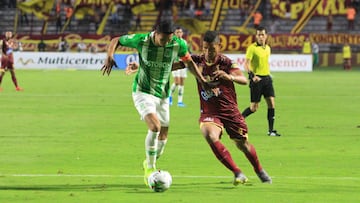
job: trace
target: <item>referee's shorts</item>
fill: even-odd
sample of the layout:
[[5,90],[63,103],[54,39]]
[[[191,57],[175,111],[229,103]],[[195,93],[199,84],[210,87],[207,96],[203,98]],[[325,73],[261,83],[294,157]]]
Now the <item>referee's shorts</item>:
[[271,97],[275,97],[275,92],[273,86],[273,82],[271,76],[262,76],[256,75],[262,79],[259,82],[255,83],[252,81],[250,81],[250,90],[251,102],[260,102],[261,100],[261,96],[263,96],[266,98]]

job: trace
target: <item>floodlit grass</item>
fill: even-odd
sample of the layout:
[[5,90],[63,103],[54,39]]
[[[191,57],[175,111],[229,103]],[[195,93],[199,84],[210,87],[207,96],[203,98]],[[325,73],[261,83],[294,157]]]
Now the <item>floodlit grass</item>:
[[[142,162],[144,158],[144,140],[147,129],[133,106],[131,95],[131,85],[133,76],[125,76],[122,71],[114,71],[110,77],[102,76],[100,71],[69,71],[17,70],[18,82],[26,91],[16,93],[8,73],[4,76],[0,98],[0,202],[179,202],[183,203],[192,202],[300,202],[355,202],[359,201],[360,181],[360,72],[356,69],[349,72],[338,70],[325,71],[319,70],[309,73],[273,73],[276,92],[276,128],[283,137],[267,137],[266,104],[262,101],[259,111],[247,118],[250,135],[250,142],[255,145],[262,165],[273,178],[273,185],[261,184],[249,163],[224,132],[222,140],[229,149],[234,159],[250,179],[252,185],[232,187],[232,174],[219,163],[202,137],[198,128],[199,102],[196,92],[194,78],[190,75],[186,81],[184,98],[185,108],[171,106],[171,125],[168,144],[163,155],[158,162],[158,167],[169,171],[173,176],[173,185],[167,192],[156,194],[146,187],[143,182]],[[237,85],[239,107],[244,110],[249,104],[249,87]]]

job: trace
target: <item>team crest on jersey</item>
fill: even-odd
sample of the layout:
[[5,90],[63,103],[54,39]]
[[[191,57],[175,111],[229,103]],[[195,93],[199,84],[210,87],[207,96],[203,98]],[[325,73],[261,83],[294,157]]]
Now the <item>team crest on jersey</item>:
[[170,49],[165,49],[164,56],[165,57],[170,58],[172,55],[172,50]]

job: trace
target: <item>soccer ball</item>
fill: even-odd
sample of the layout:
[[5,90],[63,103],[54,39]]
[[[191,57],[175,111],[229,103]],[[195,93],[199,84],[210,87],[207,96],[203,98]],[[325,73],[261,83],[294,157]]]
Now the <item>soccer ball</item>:
[[161,170],[157,170],[150,174],[150,175],[148,178],[148,182],[150,189],[151,189],[155,192],[163,192],[169,189],[172,183],[172,178],[169,172],[167,171]]

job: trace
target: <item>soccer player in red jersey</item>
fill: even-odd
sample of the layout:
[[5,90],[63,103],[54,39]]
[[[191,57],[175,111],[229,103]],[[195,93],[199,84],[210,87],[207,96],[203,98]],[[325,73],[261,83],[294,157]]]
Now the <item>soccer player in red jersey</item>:
[[[13,50],[16,46],[16,42],[13,38],[12,32],[8,31],[6,32],[5,33],[5,37],[2,41],[2,54],[1,59],[0,78],[0,86],[1,84],[2,80],[4,75],[5,75],[6,70],[9,70],[11,74],[13,83],[14,83],[16,90],[16,91],[20,91],[24,90],[22,88],[18,86],[17,80],[15,75],[14,64],[13,54]],[[2,91],[2,88],[0,87],[0,91]]]
[[234,141],[238,149],[242,151],[250,162],[261,181],[265,183],[269,183],[273,182],[260,163],[254,146],[248,140],[248,129],[244,118],[238,109],[237,98],[234,84],[247,85],[247,79],[242,73],[237,64],[226,56],[220,53],[221,45],[218,33],[214,31],[207,31],[204,36],[202,46],[202,55],[192,55],[193,60],[198,66],[203,76],[216,86],[210,90],[205,90],[200,82],[197,83],[200,100],[200,116],[199,120],[201,132],[208,143],[217,159],[227,168],[233,172],[234,176],[233,184],[236,185],[246,183],[248,179],[242,172],[232,158],[230,153],[220,140],[224,129],[232,140]]

